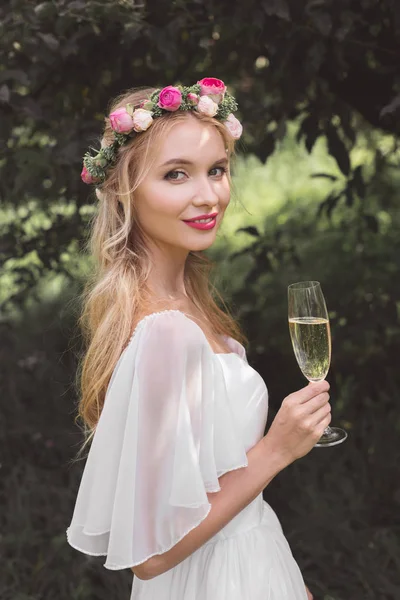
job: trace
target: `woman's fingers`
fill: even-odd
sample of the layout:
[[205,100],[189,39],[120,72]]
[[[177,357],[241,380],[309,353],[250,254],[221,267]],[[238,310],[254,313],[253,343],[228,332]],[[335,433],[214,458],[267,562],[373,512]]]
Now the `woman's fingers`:
[[319,437],[327,426],[328,426],[331,420],[331,416],[330,405],[327,405],[311,415],[307,416],[302,422],[302,426],[305,431],[308,431],[313,433]]
[[328,392],[323,392],[314,397],[306,402],[301,404],[301,410],[304,411],[304,414],[311,415],[317,412],[329,403],[330,396]]
[[330,388],[330,384],[326,380],[322,380],[322,381],[314,383],[309,384],[300,390],[289,395],[284,400],[289,403],[295,402],[297,404],[301,404],[306,403],[315,397],[322,393],[328,392]]
[[320,394],[324,393],[329,392],[330,384],[326,380],[322,380],[317,382],[311,382],[300,392],[304,392],[304,398],[305,396],[304,402],[306,402],[314,397],[318,396]]

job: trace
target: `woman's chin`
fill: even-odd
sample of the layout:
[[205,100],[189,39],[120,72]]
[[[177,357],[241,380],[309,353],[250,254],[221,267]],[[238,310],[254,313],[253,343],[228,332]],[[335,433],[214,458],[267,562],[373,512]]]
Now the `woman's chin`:
[[203,239],[195,242],[191,244],[190,249],[192,251],[202,251],[207,249],[212,246],[215,241],[215,235],[209,235]]

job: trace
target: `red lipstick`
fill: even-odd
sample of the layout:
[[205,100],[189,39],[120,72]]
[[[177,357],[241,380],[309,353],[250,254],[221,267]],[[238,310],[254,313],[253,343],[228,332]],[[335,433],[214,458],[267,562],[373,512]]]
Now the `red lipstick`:
[[[202,230],[209,230],[215,227],[216,223],[216,218],[219,213],[214,213],[207,215],[202,215],[190,220],[184,220],[185,223],[194,228]],[[199,219],[203,220],[208,219],[208,222],[198,222]]]
[[191,222],[195,220],[212,218],[216,217],[218,214],[216,211],[215,213],[207,214],[200,215],[195,217],[191,219],[185,220],[185,222]]

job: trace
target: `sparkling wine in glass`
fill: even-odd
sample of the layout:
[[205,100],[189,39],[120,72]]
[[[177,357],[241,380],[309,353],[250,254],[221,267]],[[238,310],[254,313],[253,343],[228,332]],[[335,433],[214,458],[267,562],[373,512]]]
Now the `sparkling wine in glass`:
[[[289,328],[292,343],[296,359],[303,374],[310,382],[316,382],[325,379],[330,367],[331,355],[331,336],[329,318],[323,293],[319,281],[304,281],[288,285],[288,306]],[[342,429],[328,426],[320,439],[314,446],[319,447],[332,446],[342,443],[347,437],[347,433]]]

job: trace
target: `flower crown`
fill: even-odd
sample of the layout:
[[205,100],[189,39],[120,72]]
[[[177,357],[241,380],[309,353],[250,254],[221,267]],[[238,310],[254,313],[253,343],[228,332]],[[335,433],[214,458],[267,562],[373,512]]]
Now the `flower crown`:
[[84,155],[81,179],[88,184],[101,184],[106,179],[106,170],[116,162],[118,148],[128,142],[135,134],[147,130],[152,124],[154,119],[166,113],[181,110],[194,110],[222,121],[234,139],[239,139],[243,129],[241,124],[232,113],[238,108],[235,98],[229,94],[223,81],[215,78],[204,78],[191,86],[168,86],[162,89],[155,90],[148,99],[141,101],[138,108],[134,108],[133,104],[129,103],[113,111],[109,116],[110,124],[114,134],[114,141],[109,145],[102,148],[93,156],[88,152]]

